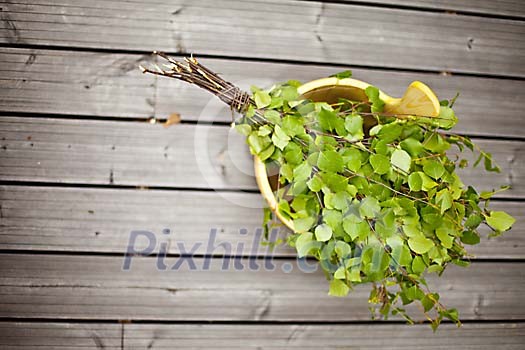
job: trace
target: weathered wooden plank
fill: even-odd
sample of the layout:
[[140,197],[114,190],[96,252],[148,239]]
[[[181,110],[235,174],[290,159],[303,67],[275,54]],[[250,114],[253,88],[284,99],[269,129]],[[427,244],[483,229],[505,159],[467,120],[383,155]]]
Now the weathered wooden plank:
[[[407,6],[424,9],[448,11],[457,11],[472,14],[476,14],[508,16],[525,18],[525,4],[519,0],[434,0],[430,1],[426,0],[360,0],[359,3],[367,4],[394,5]],[[343,2],[353,3],[353,0],[343,0]]]
[[[184,187],[226,189],[257,189],[253,176],[253,163],[243,137],[228,127],[220,126],[180,124],[168,128],[143,122],[125,122],[4,117],[0,121],[0,179],[19,181],[41,181],[45,182]],[[492,153],[496,162],[503,168],[501,173],[487,173],[480,168],[470,168],[461,170],[460,174],[464,182],[482,190],[490,190],[501,185],[511,185],[512,189],[503,193],[505,197],[525,197],[525,168],[524,155],[525,143],[518,141],[475,140],[482,148]],[[467,150],[463,155],[473,163],[477,155]]]
[[[307,273],[293,260],[266,261],[275,268],[265,268],[260,261],[258,270],[250,269],[249,260],[232,260],[197,258],[191,259],[165,258],[166,270],[159,270],[156,258],[134,257],[128,271],[123,271],[124,257],[106,257],[5,254],[0,256],[0,317],[19,317],[95,319],[160,320],[228,320],[249,321],[268,320],[291,321],[299,320],[330,321],[370,320],[368,305],[369,286],[357,286],[351,295],[345,298],[328,297],[326,280],[322,270]],[[525,279],[524,263],[497,263],[475,263],[469,268],[450,266],[438,282],[435,277],[429,276],[429,287],[443,294],[440,300],[449,307],[457,306],[464,320],[512,320],[525,318],[525,307],[521,302]]]
[[171,186],[197,188],[236,189],[257,189],[253,174],[253,163],[243,136],[228,127],[220,126],[182,124],[166,128],[159,124],[154,125],[144,122],[120,122],[31,118],[12,118],[2,117],[0,121],[0,143],[3,147],[0,151],[0,179],[7,180],[38,181],[145,186]]
[[456,71],[525,77],[525,45],[521,39],[525,31],[525,23],[518,21],[455,15],[316,2],[274,1],[218,1],[202,0],[189,3],[185,1],[162,1],[147,4],[127,1],[97,1],[87,4],[80,0],[42,1],[25,1],[4,6],[0,40],[5,43],[14,43],[149,50],[158,49],[175,52],[193,52],[219,55],[326,62],[402,68],[414,68],[444,71]]
[[505,350],[522,349],[525,326],[521,323],[492,323],[488,324],[470,323],[464,324],[460,329],[450,324],[443,324],[434,335],[426,325],[409,326],[394,324],[354,325],[265,325],[247,324],[243,325],[189,324],[175,324],[171,325],[159,324],[101,324],[10,322],[1,322],[0,327],[0,345],[6,350],[42,346],[48,349],[61,349],[65,346],[69,349],[119,349],[122,341],[125,349],[173,349],[174,345],[182,349],[271,349],[321,349],[334,350],[349,347],[363,349],[389,348],[420,349],[423,343],[425,349],[442,349],[446,346],[456,349],[484,349],[491,350],[495,348]]
[[[87,252],[107,252],[124,253],[130,243],[138,251],[145,250],[151,240],[153,252],[158,252],[162,242],[169,242],[168,253],[192,252],[198,254],[223,255],[267,255],[295,256],[293,249],[280,246],[271,254],[267,246],[261,245],[260,227],[262,220],[262,210],[258,208],[263,205],[260,195],[253,193],[180,191],[114,190],[4,186],[0,188],[0,199],[2,219],[0,225],[0,249]],[[525,258],[525,218],[521,202],[493,202],[494,210],[505,210],[518,219],[512,231],[493,239],[483,239],[481,244],[467,247],[468,251],[480,258]],[[150,239],[141,234],[133,245],[130,234],[132,230],[146,230],[152,232],[154,238]],[[162,229],[171,229],[170,235],[163,236]],[[489,229],[484,229],[482,235],[487,236]]]
[[325,349],[329,350],[352,349],[430,349],[441,350],[447,347],[455,349],[521,349],[524,342],[524,327],[521,323],[511,324],[465,324],[461,329],[449,324],[443,324],[434,335],[426,325],[411,326],[382,324],[364,325],[199,325],[125,325],[125,343],[142,350],[152,343],[154,348],[172,348],[173,343],[183,348],[202,349],[217,348],[240,349]]
[[[231,121],[231,112],[206,92],[172,79],[156,79],[147,75],[142,75],[134,67],[146,60],[145,56],[45,50],[14,49],[2,48],[0,52],[1,77],[0,102],[3,111],[22,112],[53,113],[110,117],[133,117],[144,118],[152,116],[162,119],[174,112],[180,112],[184,120],[217,121]],[[524,126],[521,103],[525,98],[525,81],[506,80],[420,73],[408,73],[379,70],[354,69],[354,77],[374,84],[394,96],[401,96],[411,80],[420,80],[429,84],[441,98],[452,98],[458,91],[462,94],[455,107],[460,120],[457,131],[474,135],[522,136],[521,130]],[[226,78],[246,89],[251,85],[270,86],[274,83],[294,79],[308,81],[333,74],[349,67],[330,67],[319,65],[304,65],[213,59],[204,59],[203,63],[222,74]]]
[[68,349],[122,349],[123,331],[123,325],[115,324],[100,324],[58,323],[53,323],[15,322],[5,321],[0,323],[0,347],[5,350],[42,348],[51,350]]
[[[180,252],[180,246],[176,243],[184,244],[187,250],[191,250],[194,245],[200,243],[198,253],[205,253],[212,229],[217,229],[216,239],[211,241],[217,245],[221,242],[230,242],[232,248],[229,252],[219,248],[215,249],[215,254],[233,254],[239,249],[244,254],[248,254],[252,251],[255,231],[262,223],[262,215],[263,199],[255,193],[173,191],[123,190],[101,190],[57,188],[3,187],[1,193],[2,217],[0,228],[4,248],[25,249],[55,249],[67,251],[125,252],[130,238],[130,232],[134,230],[146,230],[154,233],[158,240],[155,251],[159,249],[160,240],[165,241],[161,231],[166,228],[171,229],[169,252]],[[148,245],[143,237],[137,241],[137,246],[143,249]],[[268,248],[259,246],[258,253],[264,252]],[[240,229],[247,229],[249,234],[241,235]]]
[[109,54],[85,52],[41,50],[11,49],[3,48],[0,52],[1,71],[0,86],[0,102],[3,110],[22,112],[36,111],[42,113],[63,113],[79,115],[108,116],[112,114],[118,116],[144,118],[152,117],[154,113],[155,77],[142,74],[138,69],[138,65],[149,59],[151,56]]

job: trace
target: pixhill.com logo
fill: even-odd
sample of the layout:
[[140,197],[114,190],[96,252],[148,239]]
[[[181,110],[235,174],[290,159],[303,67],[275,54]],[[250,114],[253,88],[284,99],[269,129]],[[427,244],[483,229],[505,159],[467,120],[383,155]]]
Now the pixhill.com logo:
[[[325,270],[334,272],[343,266],[347,267],[360,265],[363,259],[367,260],[370,271],[382,269],[384,254],[389,254],[383,249],[374,249],[370,247],[348,251],[346,255],[335,263],[331,257],[329,243],[325,250],[318,252],[318,260],[306,257],[296,257],[295,261],[290,261],[290,254],[293,250],[284,250],[283,245],[274,250],[274,243],[279,241],[279,229],[270,230],[268,237],[264,236],[262,228],[255,229],[253,233],[242,227],[238,232],[239,237],[231,241],[219,239],[219,230],[212,228],[206,240],[189,242],[176,239],[176,235],[168,229],[164,229],[160,234],[144,230],[135,230],[130,233],[122,268],[125,272],[133,269],[133,259],[141,257],[154,257],[151,260],[159,271],[175,271],[179,270],[202,271],[214,270],[259,271],[259,270],[274,271],[278,269],[285,273],[290,273],[296,269],[302,272],[311,273],[318,271],[320,266]],[[391,259],[396,266],[390,266],[394,269],[401,268],[394,262],[398,259]]]
[[[272,246],[272,242],[276,242],[279,235],[279,229],[271,230],[268,237],[264,237],[263,230],[259,228],[252,232],[251,242],[241,239],[232,242],[220,239],[218,229],[211,229],[207,239],[199,242],[194,242],[177,241],[174,233],[167,229],[162,230],[160,234],[144,230],[137,230],[131,231],[122,267],[125,272],[133,269],[133,259],[146,256],[153,257],[158,271],[175,271],[181,269],[186,269],[198,271],[215,270],[215,266],[220,265],[220,270],[256,271],[263,270],[273,271],[279,268],[285,273],[289,273],[296,269],[308,273],[317,271],[319,264],[306,258],[297,258],[295,264],[288,261],[278,264],[274,263],[280,256]],[[239,229],[238,234],[247,238],[250,231],[246,229]]]

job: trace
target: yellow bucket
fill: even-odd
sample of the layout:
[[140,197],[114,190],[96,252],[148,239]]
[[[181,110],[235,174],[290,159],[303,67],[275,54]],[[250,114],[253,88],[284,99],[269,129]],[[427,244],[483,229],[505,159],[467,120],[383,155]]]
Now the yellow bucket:
[[[418,115],[435,117],[439,115],[440,107],[439,102],[434,92],[426,85],[418,81],[415,81],[410,84],[402,98],[392,98],[380,90],[380,98],[385,102],[384,113],[387,114],[410,115]],[[304,97],[317,102],[321,102],[336,103],[340,97],[355,101],[366,101],[367,97],[364,90],[371,85],[365,82],[350,78],[340,79],[334,77],[320,79],[309,82],[299,87],[298,92]],[[254,158],[255,175],[258,186],[269,207],[286,227],[294,231],[293,222],[281,214],[277,209],[277,201],[269,180],[265,163],[256,156]]]

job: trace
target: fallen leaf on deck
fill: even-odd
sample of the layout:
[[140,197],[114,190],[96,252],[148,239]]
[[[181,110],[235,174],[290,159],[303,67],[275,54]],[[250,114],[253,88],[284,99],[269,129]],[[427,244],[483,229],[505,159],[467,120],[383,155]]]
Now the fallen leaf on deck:
[[163,125],[164,127],[168,127],[175,124],[179,124],[181,120],[181,118],[180,114],[176,113],[172,113]]

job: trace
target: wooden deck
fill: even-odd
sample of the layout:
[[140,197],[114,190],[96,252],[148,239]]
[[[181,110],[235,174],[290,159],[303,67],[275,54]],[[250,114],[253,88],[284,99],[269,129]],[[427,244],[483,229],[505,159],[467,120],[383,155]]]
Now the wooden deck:
[[[404,0],[319,1],[269,0],[92,0],[0,0],[0,349],[374,349],[525,349],[525,211],[525,117],[522,105],[525,98],[525,2],[520,0]],[[242,138],[229,130],[230,112],[211,101],[207,93],[175,81],[141,74],[136,66],[150,59],[149,51],[160,49],[175,55],[195,53],[209,66],[243,87],[295,79],[306,81],[351,68],[356,78],[370,82],[393,95],[400,95],[413,79],[427,82],[444,99],[461,92],[456,108],[460,121],[456,130],[469,136],[494,155],[503,173],[489,176],[480,170],[463,172],[462,178],[483,190],[494,184],[513,186],[493,200],[493,206],[509,212],[518,219],[511,232],[470,249],[476,256],[470,269],[450,267],[440,281],[430,280],[449,306],[457,307],[465,324],[460,330],[446,323],[434,335],[427,325],[407,326],[396,318],[385,322],[370,322],[366,285],[343,299],[329,297],[322,272],[305,273],[298,270],[293,249],[280,247],[273,253],[275,270],[221,269],[224,260],[247,266],[252,262],[262,265],[270,253],[252,239],[262,220],[261,201],[251,171],[252,161]],[[131,230],[151,230],[161,241],[163,228],[171,229],[164,272],[157,269],[159,243],[148,257],[134,257],[130,271],[122,271]],[[217,242],[229,242],[232,252],[217,247],[210,259],[206,245],[213,228],[217,234]],[[175,272],[168,269],[192,252],[196,266],[210,266],[194,272],[187,260]],[[181,113],[183,123],[166,128],[160,122],[173,112]]]

